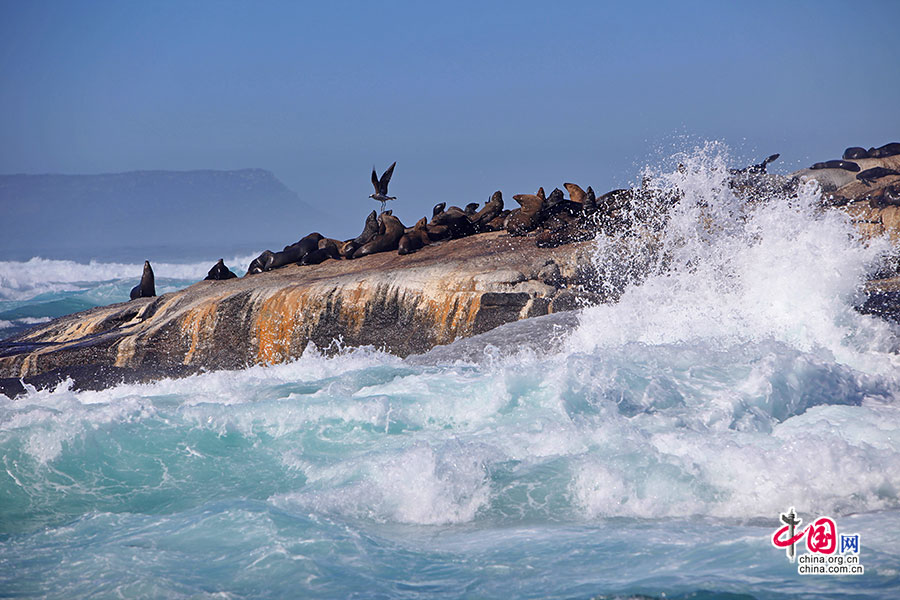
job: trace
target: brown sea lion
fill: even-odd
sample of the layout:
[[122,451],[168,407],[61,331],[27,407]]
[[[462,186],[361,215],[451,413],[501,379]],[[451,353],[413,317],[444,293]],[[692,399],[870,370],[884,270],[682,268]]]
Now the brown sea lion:
[[221,257],[216,264],[208,271],[208,274],[204,280],[220,281],[235,278],[238,276],[225,266],[224,261]]
[[378,234],[370,241],[355,251],[353,257],[358,258],[376,253],[394,250],[398,248],[399,241],[405,233],[405,228],[398,218],[387,212],[383,212],[379,218],[383,229],[383,233]]
[[853,172],[857,172],[861,170],[858,164],[854,162],[843,160],[830,160],[828,161],[815,163],[809,168],[813,170],[824,169],[841,169]]
[[358,248],[367,243],[379,232],[379,224],[376,211],[373,210],[367,217],[364,226],[363,230],[360,235],[353,239],[344,243],[340,250],[341,255],[348,259],[353,257],[353,255]]
[[900,172],[894,169],[879,166],[864,170],[856,175],[856,178],[869,186],[873,180],[892,175],[900,175]]
[[889,143],[877,148],[871,148],[867,151],[870,158],[883,158],[893,156],[900,154],[900,143],[895,142],[893,143]]
[[482,231],[502,231],[506,229],[506,223],[512,211],[510,210],[502,210],[498,215],[483,226]]
[[591,186],[589,186],[586,191],[585,196],[583,200],[584,212],[587,213],[592,213],[597,209],[597,205],[595,193]]
[[132,300],[144,297],[156,297],[155,286],[155,277],[149,261],[145,260],[141,280],[139,284],[131,289],[130,294],[130,299]]
[[767,157],[760,163],[740,169],[731,169],[732,174],[746,173],[751,174],[755,174],[766,173],[766,169],[768,164],[777,160],[780,156],[780,154],[776,153]]
[[845,150],[842,156],[842,159],[847,160],[851,160],[864,159],[869,158],[868,152],[865,148],[859,147],[850,147]]
[[319,240],[323,239],[323,236],[317,232],[309,234],[297,242],[284,247],[284,249],[280,252],[273,253],[269,260],[265,265],[266,271],[292,264],[300,262],[305,255],[317,249]]
[[447,226],[451,237],[455,239],[468,236],[475,232],[475,228],[464,210],[455,206],[451,206],[443,212],[434,217],[431,222],[431,225],[438,226]]
[[471,217],[475,215],[478,210],[479,202],[474,202],[466,205],[464,211],[467,216]]
[[485,203],[484,207],[474,215],[470,219],[477,233],[484,231],[488,231],[487,224],[503,211],[503,204],[502,193],[498,190],[490,197],[489,201]]
[[252,260],[245,275],[245,276],[257,274],[264,272],[266,264],[271,260],[271,256],[275,253],[269,250],[264,250],[259,256]]
[[564,183],[564,186],[568,192],[570,201],[579,203],[583,203],[586,196],[586,192],[582,188],[576,184],[572,183]]
[[409,254],[431,243],[426,227],[427,221],[423,216],[415,225],[412,229],[407,231],[400,240],[398,244],[398,254],[403,255]]
[[535,195],[527,194],[514,195],[513,198],[520,204],[521,208],[513,210],[506,222],[506,229],[509,235],[514,236],[522,236],[533,230],[537,227],[540,213],[546,203],[546,198],[542,186]]
[[556,203],[561,202],[564,198],[564,194],[559,188],[555,188],[546,199],[546,205],[549,206],[555,205]]
[[304,265],[310,265],[319,264],[330,258],[336,260],[341,258],[340,250],[341,242],[330,238],[322,238],[318,243],[318,248],[311,251],[302,257],[299,264]]

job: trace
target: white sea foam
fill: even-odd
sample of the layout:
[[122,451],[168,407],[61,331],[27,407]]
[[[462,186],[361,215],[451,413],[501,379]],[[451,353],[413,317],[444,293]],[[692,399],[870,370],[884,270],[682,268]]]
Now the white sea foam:
[[[569,351],[583,351],[635,342],[654,344],[693,342],[725,344],[776,339],[808,352],[819,348],[833,353],[838,360],[857,364],[873,357],[866,352],[889,349],[892,331],[882,321],[858,314],[853,308],[866,277],[889,251],[889,242],[884,238],[862,244],[847,215],[838,210],[821,211],[817,206],[819,191],[814,182],[801,187],[796,198],[776,194],[750,205],[737,198],[728,184],[727,154],[720,144],[711,144],[679,157],[684,167],[669,173],[647,174],[648,189],[660,195],[680,196],[651,251],[635,237],[624,238],[633,244],[623,252],[622,238],[598,238],[597,260],[601,271],[612,281],[620,271],[636,270],[645,274],[627,288],[618,304],[593,307],[583,312],[580,326],[570,340]],[[644,199],[646,211],[659,211],[652,199]]]
[[[100,283],[120,280],[139,281],[143,266],[139,264],[91,261],[85,264],[68,260],[54,260],[35,257],[27,261],[0,261],[0,300],[26,300],[42,294],[88,290]],[[204,278],[216,259],[203,262],[182,264],[178,263],[152,263],[155,277],[183,281],[196,281]],[[234,257],[225,263],[239,274],[254,256]]]

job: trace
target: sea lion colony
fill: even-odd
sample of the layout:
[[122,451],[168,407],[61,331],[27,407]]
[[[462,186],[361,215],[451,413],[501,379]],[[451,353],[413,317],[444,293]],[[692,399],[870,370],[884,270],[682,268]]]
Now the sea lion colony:
[[[389,210],[377,214],[374,210],[367,216],[361,233],[357,237],[342,241],[325,237],[315,231],[277,252],[267,250],[251,261],[245,277],[293,264],[312,265],[328,260],[350,260],[381,252],[397,251],[399,255],[410,254],[430,244],[487,232],[504,231],[511,236],[533,236],[538,247],[554,247],[593,238],[597,233],[612,234],[621,230],[626,223],[636,220],[659,221],[635,208],[635,197],[660,193],[645,188],[612,190],[598,197],[589,185],[586,190],[574,183],[563,183],[568,195],[557,187],[547,196],[542,186],[535,194],[520,194],[512,196],[519,206],[511,210],[505,208],[501,191],[495,191],[481,209],[474,201],[461,208],[440,203],[434,206],[431,218],[423,217],[412,227],[407,227]],[[849,147],[840,159],[813,164],[810,170],[833,169],[855,175],[864,184],[888,175],[900,174],[896,170],[879,167],[861,170],[854,160],[900,155],[900,143],[890,143],[878,148]],[[755,182],[747,182],[746,177],[765,174],[767,165],[780,157],[775,153],[758,164],[732,171],[732,188],[752,199]],[[372,182],[376,192],[369,197],[382,203],[395,198],[387,196],[387,188],[396,163],[393,163],[379,179],[373,168]],[[220,259],[207,276],[207,280],[224,280],[235,276]],[[662,210],[678,198],[657,197],[653,208]]]

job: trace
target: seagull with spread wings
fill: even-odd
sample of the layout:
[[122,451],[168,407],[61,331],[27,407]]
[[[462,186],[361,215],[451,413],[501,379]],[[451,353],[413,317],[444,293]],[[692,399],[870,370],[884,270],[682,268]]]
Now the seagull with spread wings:
[[386,203],[387,201],[397,199],[394,197],[388,197],[388,185],[397,162],[396,161],[382,174],[380,180],[378,177],[374,167],[373,167],[371,179],[376,192],[368,197],[381,202],[381,212],[384,212]]

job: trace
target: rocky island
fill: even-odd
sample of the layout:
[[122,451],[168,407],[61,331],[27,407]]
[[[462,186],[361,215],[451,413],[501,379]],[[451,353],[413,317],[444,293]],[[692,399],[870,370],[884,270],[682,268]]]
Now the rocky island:
[[[176,292],[93,309],[59,318],[0,342],[0,392],[13,396],[29,384],[44,388],[70,377],[78,388],[102,388],[115,384],[285,361],[300,356],[311,342],[320,348],[371,345],[404,357],[517,320],[578,308],[579,304],[613,300],[607,289],[602,294],[593,258],[594,235],[611,234],[626,213],[634,218],[632,207],[641,190],[616,190],[597,198],[568,183],[569,199],[564,199],[561,191],[516,196],[521,208],[492,215],[465,235],[452,235],[441,216],[452,212],[465,223],[478,223],[476,207],[436,209],[431,222],[404,229],[407,235],[426,235],[422,247],[398,257],[397,251],[383,251],[348,260],[325,260],[317,264],[291,264],[240,278],[200,282]],[[805,180],[816,179],[822,188],[822,210],[845,210],[865,238],[887,233],[895,243],[900,239],[900,145],[890,144],[876,149],[848,148],[841,160],[828,161],[784,177],[765,173],[766,162],[733,173],[732,186],[751,201],[760,190],[795,188]],[[882,280],[871,282],[869,300],[861,310],[892,316],[899,287],[888,272]]]

